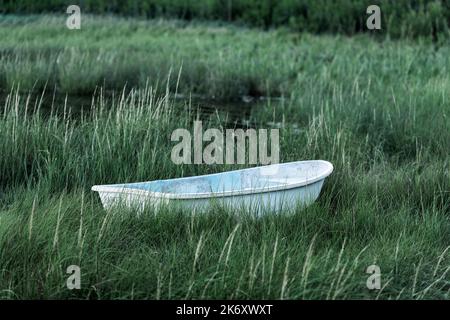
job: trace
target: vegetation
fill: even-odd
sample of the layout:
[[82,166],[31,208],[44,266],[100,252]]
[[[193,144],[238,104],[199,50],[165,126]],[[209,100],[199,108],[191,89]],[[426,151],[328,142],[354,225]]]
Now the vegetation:
[[[243,95],[260,96],[278,96],[289,92],[291,81],[296,78],[303,63],[299,65],[291,57],[301,58],[303,48],[295,46],[300,38],[279,30],[267,33],[247,29],[244,33],[235,27],[222,27],[201,23],[186,24],[180,21],[171,22],[85,17],[81,30],[67,30],[64,18],[44,17],[19,18],[7,15],[0,26],[0,35],[2,42],[0,49],[0,88],[7,92],[16,87],[25,92],[31,90],[39,92],[46,88],[51,92],[55,89],[61,94],[92,95],[100,85],[106,90],[129,88],[149,85],[165,90],[167,82],[172,93],[176,90],[187,95],[194,93],[217,99],[238,99]],[[278,36],[292,40],[285,44],[279,41],[273,42]],[[181,69],[180,80],[178,74]]]
[[[376,41],[365,34],[357,37],[300,35],[278,30],[264,32],[224,25],[171,22],[135,22],[112,18],[91,20],[78,34],[56,28],[62,20],[34,16],[25,28],[22,21],[0,26],[2,59],[0,65],[7,96],[0,114],[0,297],[5,298],[267,298],[318,298],[449,299],[450,291],[448,276],[450,268],[450,193],[449,46],[406,41]],[[171,94],[176,87],[185,92],[195,88],[206,94],[229,92],[239,95],[250,79],[285,92],[283,101],[268,100],[251,109],[250,122],[255,128],[280,127],[281,162],[309,159],[327,159],[336,167],[317,202],[308,208],[255,219],[250,212],[234,212],[218,206],[207,212],[190,212],[168,207],[157,213],[149,210],[139,215],[121,208],[105,213],[96,194],[89,190],[93,184],[132,182],[209,173],[234,169],[227,165],[174,165],[170,160],[170,134],[174,128],[190,128],[197,115],[196,105],[174,101]],[[137,60],[156,73],[139,75],[148,83],[133,82],[135,89],[107,98],[99,87],[89,110],[75,113],[77,108],[68,97],[66,104],[55,102],[50,109],[43,108],[51,97],[33,98],[17,88],[40,82],[70,93],[72,86],[86,86],[90,90],[104,82],[117,88],[137,77],[114,76],[140,65]],[[368,291],[366,267],[376,263],[382,271],[382,290]],[[66,289],[67,266],[80,265],[82,290]],[[204,120],[204,128],[230,126],[226,113],[215,113]],[[205,81],[204,73],[216,75]]]
[[[130,0],[126,1],[118,0],[80,0],[78,3],[83,13],[114,14],[152,18],[175,18],[188,20],[195,19],[233,21],[253,26],[261,27],[286,26],[295,31],[338,33],[352,34],[366,31],[366,8],[371,5],[378,5],[382,8],[383,18],[383,33],[393,37],[425,37],[436,36],[448,37],[450,16],[450,2],[441,0],[398,0],[394,1],[386,0],[277,0],[144,0],[138,1]],[[4,13],[40,13],[47,12],[64,13],[68,6],[74,4],[71,0],[46,0],[37,2],[32,0],[16,0],[8,2],[2,6]]]

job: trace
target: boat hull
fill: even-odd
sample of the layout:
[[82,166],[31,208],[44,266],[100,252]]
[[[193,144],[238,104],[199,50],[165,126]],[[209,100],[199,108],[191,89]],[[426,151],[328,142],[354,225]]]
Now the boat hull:
[[332,164],[322,160],[313,160],[309,161],[300,161],[245,169],[200,176],[163,180],[123,184],[93,186],[92,190],[98,192],[102,203],[105,209],[110,209],[115,206],[121,206],[140,211],[150,208],[158,210],[163,206],[178,206],[191,210],[207,210],[213,206],[218,205],[234,211],[245,210],[258,215],[270,212],[278,212],[308,206],[318,198],[325,179],[333,170]]
[[252,212],[259,215],[271,212],[277,213],[286,210],[293,210],[297,207],[305,207],[313,203],[318,197],[324,182],[324,179],[311,184],[296,188],[285,190],[252,194],[238,195],[223,197],[217,197],[194,199],[168,199],[156,197],[146,194],[132,194],[102,191],[98,191],[103,207],[108,210],[116,206],[120,206],[135,210],[140,211],[150,208],[157,210],[163,206],[171,206],[186,208],[193,210],[209,210],[212,206],[219,205],[235,211],[244,210]]

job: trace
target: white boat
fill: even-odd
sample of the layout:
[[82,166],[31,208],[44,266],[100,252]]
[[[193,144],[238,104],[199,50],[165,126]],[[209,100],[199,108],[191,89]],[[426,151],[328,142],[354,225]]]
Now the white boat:
[[269,165],[225,172],[221,173],[165,180],[158,180],[146,182],[93,186],[92,190],[98,192],[102,203],[105,209],[121,204],[131,208],[143,209],[149,205],[157,209],[161,205],[174,204],[193,209],[206,209],[215,202],[236,210],[243,208],[251,210],[257,214],[293,209],[298,206],[307,206],[317,199],[326,177],[332,173],[333,165],[329,162],[321,160],[311,160]]

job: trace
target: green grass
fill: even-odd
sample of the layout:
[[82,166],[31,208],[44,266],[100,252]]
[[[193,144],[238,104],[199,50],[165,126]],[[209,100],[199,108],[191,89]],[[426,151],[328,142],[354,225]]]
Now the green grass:
[[[421,299],[449,299],[450,187],[449,46],[431,47],[424,43],[377,41],[364,36],[351,38],[326,36],[296,35],[277,30],[269,32],[203,24],[179,26],[177,22],[138,22],[109,19],[93,19],[81,33],[60,30],[58,19],[33,17],[33,25],[24,25],[21,19],[1,25],[0,70],[9,70],[2,88],[12,90],[0,112],[0,297],[5,298],[231,298],[340,299],[344,298]],[[251,212],[234,212],[218,206],[207,212],[190,212],[167,206],[157,214],[149,209],[140,215],[121,208],[106,213],[97,196],[90,191],[91,185],[179,177],[234,169],[239,166],[175,165],[170,161],[170,133],[176,128],[191,128],[196,115],[196,105],[180,104],[161,92],[174,90],[179,79],[179,91],[221,96],[242,94],[229,83],[245,88],[249,80],[270,84],[265,88],[274,88],[283,81],[286,99],[280,102],[267,101],[252,109],[251,120],[256,128],[280,127],[281,162],[320,158],[333,162],[336,171],[327,179],[319,200],[308,208],[254,219]],[[152,77],[131,72],[141,64],[159,72],[147,84],[135,82],[136,89],[110,100],[97,93],[91,108],[77,114],[70,98],[66,106],[56,103],[50,111],[43,108],[45,102],[30,97],[16,87],[31,89],[35,82],[58,87],[57,93],[102,85],[105,74],[115,88],[123,88],[127,78],[115,71],[130,72],[130,79]],[[66,287],[66,268],[73,263],[81,267],[82,290],[69,291]],[[382,274],[382,291],[368,291],[366,267],[379,264]],[[204,128],[230,125],[224,113],[217,113],[204,120]],[[68,58],[67,77],[56,67],[58,55],[78,51]],[[215,76],[204,79],[204,69]],[[129,60],[117,59],[128,52]],[[169,70],[173,72],[167,85]]]
[[279,34],[286,38],[292,37],[283,31],[263,32],[247,29],[244,33],[236,27],[199,23],[187,24],[181,21],[166,22],[113,18],[84,17],[81,30],[67,30],[64,18],[47,16],[43,18],[34,16],[23,18],[2,16],[0,31],[2,42],[0,49],[0,86],[6,91],[18,86],[22,91],[50,89],[56,89],[62,93],[91,95],[99,85],[107,89],[122,90],[125,84],[129,87],[144,86],[148,83],[155,87],[165,88],[168,80],[170,89],[174,92],[177,82],[177,73],[182,70],[178,90],[186,95],[192,92],[216,99],[237,99],[244,95],[255,95],[278,96],[288,92],[291,80],[296,78],[300,67],[290,57],[298,54],[300,48],[296,47],[293,42],[272,42]]

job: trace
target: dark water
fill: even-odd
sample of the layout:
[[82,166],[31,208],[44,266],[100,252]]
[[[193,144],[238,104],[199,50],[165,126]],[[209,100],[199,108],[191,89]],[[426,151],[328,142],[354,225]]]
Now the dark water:
[[[179,112],[184,112],[188,107],[194,116],[198,115],[200,119],[204,119],[217,116],[228,124],[232,124],[236,127],[248,126],[253,109],[266,102],[267,98],[240,97],[230,101],[224,101],[209,99],[199,96],[191,96],[175,95],[170,97],[172,103]],[[89,115],[93,105],[97,105],[101,99],[105,107],[114,103],[117,103],[120,99],[120,94],[112,92],[101,95],[103,96],[89,95],[39,94],[20,94],[20,104],[24,106],[28,98],[28,109],[31,113],[39,104],[43,115],[55,114],[70,114],[71,117],[78,117],[82,115]],[[8,94],[0,93],[0,102],[3,107],[8,99]],[[15,100],[15,96],[9,98]],[[3,108],[0,108],[0,112],[3,112]]]

